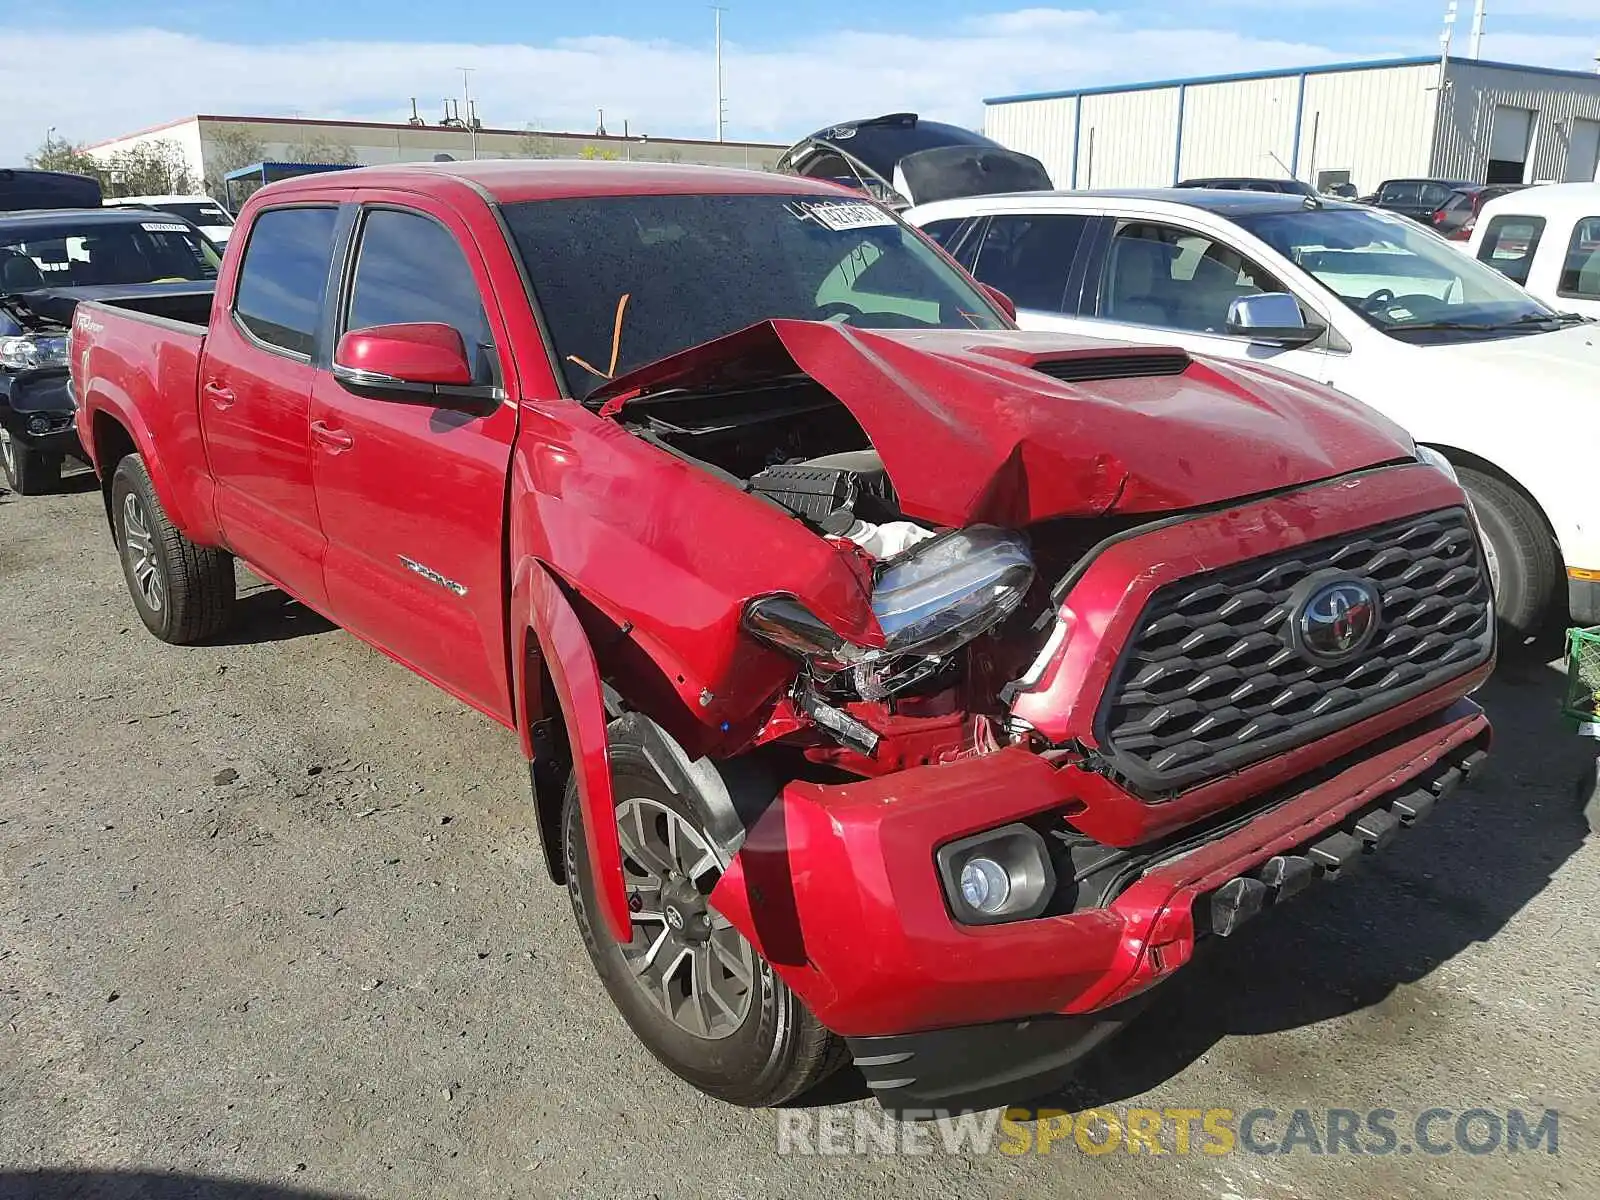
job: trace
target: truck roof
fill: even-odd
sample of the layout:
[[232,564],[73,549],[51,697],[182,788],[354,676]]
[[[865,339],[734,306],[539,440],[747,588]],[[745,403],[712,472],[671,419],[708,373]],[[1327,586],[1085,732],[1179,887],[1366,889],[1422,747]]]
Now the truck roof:
[[662,163],[573,160],[480,160],[448,162],[422,162],[366,167],[331,174],[300,177],[271,184],[264,191],[277,198],[356,187],[416,189],[423,180],[459,181],[502,203],[533,200],[635,194],[800,194],[853,195],[848,190],[827,182],[737,168]]

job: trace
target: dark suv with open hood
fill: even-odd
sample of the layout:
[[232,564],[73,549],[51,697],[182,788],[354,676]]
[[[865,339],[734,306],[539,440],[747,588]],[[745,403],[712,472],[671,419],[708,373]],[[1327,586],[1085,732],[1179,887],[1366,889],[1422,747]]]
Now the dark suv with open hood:
[[46,209],[0,214],[0,458],[7,486],[20,494],[36,494],[56,487],[65,457],[81,457],[68,387],[67,332],[76,304],[83,299],[112,299],[157,315],[170,314],[175,298],[211,294],[220,258],[217,249],[188,222],[170,215],[130,209]]

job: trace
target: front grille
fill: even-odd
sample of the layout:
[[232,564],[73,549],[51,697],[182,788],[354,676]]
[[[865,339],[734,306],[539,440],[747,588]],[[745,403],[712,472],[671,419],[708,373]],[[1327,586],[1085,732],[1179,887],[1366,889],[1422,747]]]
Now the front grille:
[[[1489,584],[1468,514],[1459,508],[1359,531],[1181,580],[1158,590],[1147,603],[1100,706],[1095,732],[1107,765],[1142,794],[1170,793],[1303,744],[1420,694],[1488,659],[1493,649],[1493,618]],[[1297,587],[1311,575],[1325,572],[1370,581],[1382,596],[1380,624],[1368,647],[1338,665],[1317,665],[1290,645]]]
[[1081,356],[1034,363],[1032,369],[1062,381],[1072,383],[1129,378],[1172,376],[1182,374],[1192,362],[1184,353],[1143,353]]

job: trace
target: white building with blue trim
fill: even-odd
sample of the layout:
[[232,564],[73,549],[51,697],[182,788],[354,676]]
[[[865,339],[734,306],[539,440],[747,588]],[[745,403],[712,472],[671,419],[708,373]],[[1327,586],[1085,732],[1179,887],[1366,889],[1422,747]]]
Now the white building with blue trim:
[[1296,177],[1324,188],[1343,181],[1369,192],[1385,179],[1418,176],[1478,182],[1576,181],[1600,178],[1600,74],[1457,58],[1417,57],[986,98],[985,133],[1003,144],[1041,159],[1060,188],[1162,187],[1188,178],[1221,176]]

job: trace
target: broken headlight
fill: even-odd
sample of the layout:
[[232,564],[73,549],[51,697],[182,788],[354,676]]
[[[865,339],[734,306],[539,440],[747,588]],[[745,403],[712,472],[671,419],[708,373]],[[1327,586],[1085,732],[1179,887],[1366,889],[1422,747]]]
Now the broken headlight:
[[745,615],[746,628],[767,643],[809,659],[829,672],[910,654],[935,660],[995,627],[1019,607],[1034,577],[1034,566],[1025,541],[1017,535],[989,526],[974,526],[925,540],[882,564],[873,588],[872,609],[886,641],[881,651],[858,646],[837,634],[793,597],[773,596],[752,602]]

